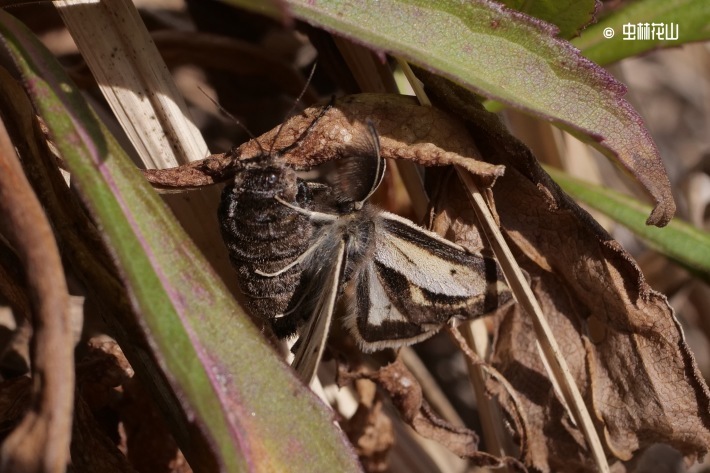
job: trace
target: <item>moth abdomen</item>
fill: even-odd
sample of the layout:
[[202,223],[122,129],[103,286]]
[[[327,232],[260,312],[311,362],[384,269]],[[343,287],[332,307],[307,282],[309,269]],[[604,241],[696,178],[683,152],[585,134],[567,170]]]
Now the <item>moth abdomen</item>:
[[[310,237],[310,232],[297,226],[282,232],[268,233],[268,229],[252,228],[250,232],[241,231],[233,234],[234,238],[227,245],[232,257],[238,261],[247,263],[268,262],[276,262],[289,260],[303,252],[298,250],[303,248],[296,242]],[[273,272],[269,270],[260,269],[265,272]]]
[[300,282],[301,272],[297,264],[289,267],[307,248],[312,236],[313,228],[308,218],[280,203],[275,198],[307,208],[312,204],[309,188],[298,179],[294,170],[284,166],[263,163],[258,161],[247,165],[237,173],[234,184],[226,187],[223,193],[218,213],[223,237],[229,252],[230,260],[237,271],[239,287],[248,298],[247,304],[253,315],[269,321],[288,311],[294,293]]

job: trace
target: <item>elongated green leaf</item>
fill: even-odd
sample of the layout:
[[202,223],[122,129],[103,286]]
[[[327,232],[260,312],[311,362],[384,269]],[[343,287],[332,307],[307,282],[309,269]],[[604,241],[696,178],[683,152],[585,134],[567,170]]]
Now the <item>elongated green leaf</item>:
[[301,384],[263,341],[257,330],[234,301],[164,205],[88,107],[59,64],[32,34],[7,13],[0,11],[0,35],[25,80],[25,85],[72,175],[72,182],[99,229],[129,291],[134,310],[155,351],[155,355],[188,414],[206,429],[223,471],[358,471],[357,461],[321,403]]
[[594,21],[594,16],[597,10],[598,3],[594,0],[538,0],[534,1],[520,0],[503,0],[501,3],[512,9],[522,12],[534,17],[555,25],[559,28],[559,37],[564,38],[570,38],[576,35],[587,25]]
[[556,169],[547,166],[546,170],[563,189],[574,198],[601,212],[627,227],[646,241],[654,248],[685,266],[698,272],[704,273],[705,279],[710,279],[710,234],[701,230],[677,218],[672,220],[666,227],[661,229],[647,226],[644,222],[649,206],[621,193],[574,178]]
[[[668,222],[675,211],[670,185],[657,150],[637,113],[623,98],[626,88],[604,70],[580,55],[568,42],[555,38],[553,26],[517,12],[501,8],[499,4],[487,0],[455,1],[400,0],[351,2],[339,0],[316,2],[304,0],[288,0],[293,15],[304,21],[367,45],[376,50],[390,53],[451,79],[475,92],[550,121],[597,148],[608,157],[616,161],[641,183],[656,203],[647,223],[661,226]],[[243,6],[248,2],[239,0],[239,5]]]
[[[635,56],[653,49],[668,47],[678,47],[685,43],[710,39],[710,3],[706,0],[642,0],[635,2],[630,2],[627,7],[615,12],[583,32],[579,37],[572,40],[572,44],[581,50],[584,56],[601,65],[606,65],[625,58]],[[676,25],[678,29],[668,31],[677,39],[667,39],[673,36],[666,35],[666,25]],[[649,39],[642,39],[642,33],[648,27]],[[605,30],[614,32],[612,38],[605,37]],[[658,39],[657,31],[663,31],[663,39]],[[649,36],[653,30],[653,37]]]

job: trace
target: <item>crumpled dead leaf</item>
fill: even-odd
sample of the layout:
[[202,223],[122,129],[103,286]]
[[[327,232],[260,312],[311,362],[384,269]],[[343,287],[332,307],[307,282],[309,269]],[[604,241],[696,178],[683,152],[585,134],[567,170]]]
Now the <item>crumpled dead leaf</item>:
[[253,140],[243,144],[229,153],[217,155],[173,169],[144,171],[144,175],[155,187],[165,189],[186,189],[209,185],[226,180],[233,169],[231,164],[235,158],[243,159],[257,155],[263,151],[279,150],[292,144],[308,130],[298,146],[283,155],[285,161],[297,169],[307,169],[344,156],[359,133],[366,134],[364,124],[371,119],[380,137],[380,148],[383,158],[402,159],[428,166],[459,165],[477,177],[482,186],[488,187],[504,172],[504,167],[490,164],[480,159],[474,143],[460,122],[444,112],[435,108],[419,106],[411,97],[380,94],[359,94],[341,98],[325,110],[321,107],[311,107],[286,121],[282,127],[276,127]]
[[[71,449],[72,470],[78,473],[99,471],[109,473],[131,473],[135,472],[123,455],[99,426],[86,403],[81,396],[77,396],[75,400],[74,419],[72,424]],[[16,426],[31,408],[32,398],[32,379],[25,376],[6,380],[0,383],[0,422],[3,427],[3,435]]]
[[377,390],[375,384],[368,380],[361,379],[354,381],[359,400],[357,409],[351,418],[341,422],[341,426],[352,444],[363,466],[364,470],[371,473],[388,471],[389,466],[387,456],[395,442],[394,434],[391,421],[384,411],[382,397]]
[[184,457],[178,449],[155,405],[134,376],[134,372],[118,344],[107,336],[95,336],[88,341],[85,354],[77,364],[77,383],[80,394],[76,407],[75,440],[72,445],[72,459],[75,466],[82,466],[76,471],[114,471],[118,472],[149,471],[160,471],[174,473],[192,473]]
[[103,432],[85,401],[80,395],[76,400],[72,447],[71,449],[73,469],[77,472],[94,472],[99,471],[109,473],[133,473],[137,471],[131,465],[126,458],[107,435]]
[[415,377],[398,357],[395,361],[373,372],[360,371],[356,372],[348,372],[341,369],[339,373],[338,382],[341,386],[349,381],[359,379],[368,379],[374,382],[387,393],[403,420],[422,436],[436,441],[457,455],[469,458],[472,465],[480,466],[497,467],[507,466],[519,471],[526,471],[514,458],[506,458],[500,459],[492,455],[478,450],[478,434],[468,429],[452,425],[437,416],[432,410],[424,398],[421,387]]
[[[469,127],[483,156],[492,163],[506,165],[506,174],[496,182],[493,192],[502,228],[518,261],[531,277],[533,289],[553,330],[610,455],[625,461],[655,442],[671,444],[690,461],[706,453],[710,442],[710,395],[666,298],[649,287],[629,254],[552,182],[528,150],[505,130],[496,117],[470,105],[460,89],[438,83],[429,91],[448,108],[470,118]],[[516,407],[525,413],[527,444],[525,462],[541,471],[594,471],[584,440],[553,390],[537,349],[530,319],[516,308],[498,313],[492,364],[514,387],[522,405]],[[439,183],[441,191],[435,203],[453,221],[470,218],[446,203],[467,200],[462,187],[448,182]],[[454,241],[464,241],[470,238],[459,226]],[[503,406],[512,414],[515,409],[509,405]]]

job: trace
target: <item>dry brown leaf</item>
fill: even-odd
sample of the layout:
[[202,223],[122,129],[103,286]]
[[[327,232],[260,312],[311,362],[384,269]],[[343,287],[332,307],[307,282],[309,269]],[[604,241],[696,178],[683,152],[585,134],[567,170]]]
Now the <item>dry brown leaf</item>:
[[[381,153],[384,158],[409,160],[426,166],[460,165],[481,179],[484,185],[491,185],[504,169],[479,160],[475,145],[460,122],[444,112],[433,108],[419,106],[416,101],[409,97],[386,94],[358,94],[338,99],[313,126],[298,147],[285,154],[286,161],[298,168],[307,168],[344,156],[353,141],[365,132],[364,124],[371,119],[380,137]],[[265,149],[281,149],[291,144],[300,137],[322,110],[315,106],[286,121],[280,131],[278,127],[257,138]],[[259,146],[253,140],[237,148],[237,156],[253,156],[259,152]]]
[[79,423],[76,442],[72,443],[72,456],[75,467],[80,460],[82,471],[149,471],[172,473],[191,473],[191,469],[177,447],[155,405],[135,379],[133,370],[116,342],[105,336],[98,336],[89,340],[87,352],[77,365],[77,382],[81,396],[77,406],[77,422]]
[[[433,95],[454,110],[475,120],[469,126],[485,159],[506,166],[506,175],[497,181],[493,191],[502,228],[518,261],[531,277],[533,288],[565,355],[566,360],[602,435],[608,453],[624,461],[655,442],[669,443],[691,460],[706,453],[710,439],[710,395],[683,337],[683,333],[664,296],[651,290],[630,255],[553,183],[526,148],[506,132],[495,116],[463,104],[456,88],[442,89]],[[528,442],[525,461],[540,471],[594,471],[581,435],[555,394],[539,356],[530,320],[516,308],[499,313],[492,363],[516,389],[525,415]],[[443,185],[438,206],[449,209],[452,221],[459,217],[447,203],[467,199],[460,186]],[[463,241],[471,237],[459,229],[456,240]]]
[[374,384],[370,380],[361,379],[354,381],[359,400],[357,409],[351,418],[340,423],[345,433],[355,449],[365,471],[371,473],[388,471],[389,466],[387,456],[395,441],[391,419],[385,413],[383,407],[383,401]]
[[214,156],[174,169],[145,171],[146,178],[157,187],[172,188],[186,188],[203,186],[222,181],[229,177],[230,163],[234,158],[243,159],[257,155],[263,151],[279,150],[292,144],[308,130],[298,146],[284,154],[284,159],[297,169],[306,169],[344,156],[351,147],[352,142],[366,133],[364,125],[368,120],[372,120],[380,137],[381,153],[384,158],[403,159],[427,166],[459,165],[478,177],[483,186],[488,187],[503,173],[503,167],[481,161],[474,143],[461,123],[441,110],[429,107],[421,107],[410,97],[386,94],[359,94],[338,99],[333,105],[324,111],[323,107],[312,107],[289,119],[284,124],[265,133],[257,138],[241,145],[230,153]]
[[481,466],[498,467],[507,466],[523,472],[525,468],[512,458],[499,458],[478,450],[478,434],[466,428],[453,426],[436,415],[431,409],[423,396],[421,388],[417,380],[398,357],[395,361],[374,372],[339,373],[339,379],[343,381],[349,379],[368,379],[373,381],[387,393],[403,420],[418,433],[422,436],[436,441],[457,455],[469,458],[472,465]]
[[[79,473],[99,472],[114,473],[130,473],[135,471],[128,463],[125,458],[99,425],[80,395],[75,401],[75,415],[72,428],[71,458],[72,462],[72,471]],[[23,376],[7,380],[0,383],[0,422],[3,426],[2,437],[9,433],[10,429],[14,428],[31,408],[32,396],[32,378]],[[106,366],[95,365],[93,374],[99,377]],[[7,471],[21,471],[19,470],[3,470]]]
[[192,471],[186,463],[159,411],[146,390],[140,385],[136,379],[132,379],[124,383],[124,398],[121,406],[120,415],[125,429],[127,454],[129,460],[139,471],[159,471],[187,473]]

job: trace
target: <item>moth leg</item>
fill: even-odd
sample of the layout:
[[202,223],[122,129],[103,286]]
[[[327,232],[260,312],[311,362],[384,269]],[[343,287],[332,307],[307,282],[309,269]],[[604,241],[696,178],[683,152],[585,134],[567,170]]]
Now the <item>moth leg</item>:
[[328,189],[330,188],[326,184],[314,182],[305,182],[305,185],[311,190],[323,190]]
[[320,222],[333,222],[337,220],[338,216],[310,210],[302,208],[285,201],[278,196],[274,196],[275,200],[285,206],[288,207],[297,212],[308,217],[311,221]]
[[282,313],[274,314],[273,319],[280,319],[289,316],[293,314],[298,310],[300,309],[301,302],[303,301],[304,297],[302,296],[293,308]]
[[282,274],[297,265],[301,263],[313,253],[327,236],[321,236],[319,239],[293,261],[274,273],[267,273],[257,269],[253,272],[258,275],[271,278]]

